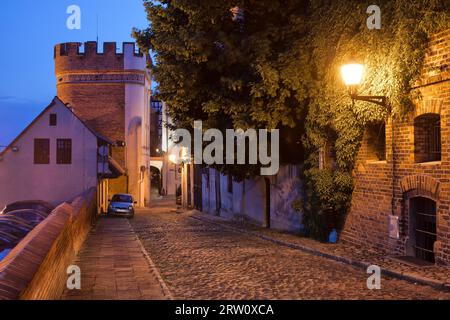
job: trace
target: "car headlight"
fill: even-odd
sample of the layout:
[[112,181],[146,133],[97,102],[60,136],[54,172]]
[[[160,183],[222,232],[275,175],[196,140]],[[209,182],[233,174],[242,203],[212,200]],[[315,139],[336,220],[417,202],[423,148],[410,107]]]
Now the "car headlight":
[[133,208],[133,206],[129,206],[129,210],[132,210]]

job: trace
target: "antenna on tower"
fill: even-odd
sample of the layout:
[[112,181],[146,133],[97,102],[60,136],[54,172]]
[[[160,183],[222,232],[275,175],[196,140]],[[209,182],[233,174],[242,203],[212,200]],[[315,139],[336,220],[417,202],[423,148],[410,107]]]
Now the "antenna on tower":
[[99,42],[99,16],[97,12],[96,19],[96,28],[97,32],[96,34],[97,36],[96,35],[97,41],[97,45]]

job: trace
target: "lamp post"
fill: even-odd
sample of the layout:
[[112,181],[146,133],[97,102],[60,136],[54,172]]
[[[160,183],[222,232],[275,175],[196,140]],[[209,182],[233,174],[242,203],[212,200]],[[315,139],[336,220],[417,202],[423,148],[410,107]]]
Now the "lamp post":
[[363,76],[364,72],[364,65],[355,63],[350,64],[346,64],[341,67],[341,72],[344,83],[347,85],[351,99],[354,101],[356,100],[369,102],[377,104],[387,108],[387,100],[385,96],[366,96],[358,95],[358,88],[362,81]]
[[[353,101],[357,100],[364,101],[376,104],[386,108],[388,107],[387,99],[386,96],[364,96],[358,95],[357,90],[362,81],[363,76],[364,72],[364,67],[362,64],[353,63],[341,66],[341,71],[342,77],[349,90],[349,93]],[[394,120],[392,117],[391,128],[391,135],[392,169],[392,190],[391,207],[392,213],[395,212],[395,184],[396,186],[395,176],[394,145]]]

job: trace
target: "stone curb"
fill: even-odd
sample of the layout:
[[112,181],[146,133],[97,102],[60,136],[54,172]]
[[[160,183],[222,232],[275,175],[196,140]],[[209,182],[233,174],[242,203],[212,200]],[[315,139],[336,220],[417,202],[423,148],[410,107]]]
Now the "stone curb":
[[[207,223],[214,224],[238,232],[253,236],[276,244],[305,252],[313,255],[322,257],[356,267],[357,268],[365,270],[372,264],[365,262],[327,253],[313,248],[280,240],[255,232],[224,224],[202,216],[205,214],[197,210],[192,210],[192,212],[198,216],[192,216],[190,217]],[[382,274],[395,278],[417,284],[427,285],[440,290],[450,291],[450,285],[438,280],[420,276],[420,275],[408,273],[404,273],[387,268],[382,269]]]
[[146,250],[142,242],[135,232],[129,221],[127,220],[128,225],[135,235],[135,236],[138,241],[143,254],[149,264],[150,268],[156,277],[163,292],[164,296],[169,300],[175,300],[174,296],[173,295],[162,277],[158,269]]

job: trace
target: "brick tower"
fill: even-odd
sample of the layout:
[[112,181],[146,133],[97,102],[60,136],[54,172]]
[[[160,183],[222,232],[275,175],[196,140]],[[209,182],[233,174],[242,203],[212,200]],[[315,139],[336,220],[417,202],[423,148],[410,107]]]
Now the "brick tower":
[[150,114],[151,78],[147,65],[151,62],[149,56],[136,50],[134,43],[124,43],[121,54],[117,52],[116,43],[104,43],[103,52],[99,54],[96,42],[85,42],[83,52],[81,43],[65,43],[56,45],[54,50],[55,70],[57,81],[57,95],[64,102],[72,107],[75,113],[89,126],[115,143],[112,149],[112,158],[118,162],[125,170],[126,174],[118,179],[110,180],[108,188],[109,194],[120,193],[131,193],[141,207],[148,205],[150,197],[150,182],[149,178],[150,154]]

